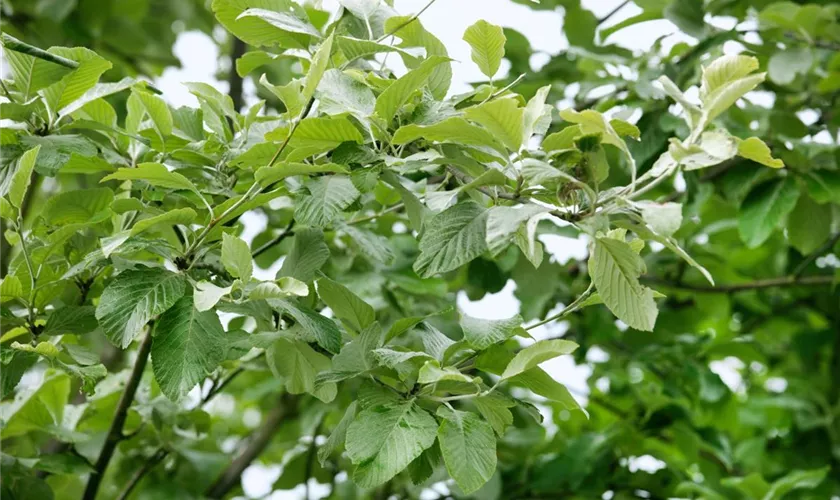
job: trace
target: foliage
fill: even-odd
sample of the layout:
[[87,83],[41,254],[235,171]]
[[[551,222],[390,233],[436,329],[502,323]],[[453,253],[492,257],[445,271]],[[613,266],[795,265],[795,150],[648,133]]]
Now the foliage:
[[[48,2],[2,4],[18,13],[2,40],[11,78],[4,83],[2,146],[0,209],[12,247],[0,290],[2,321],[2,493],[10,498],[219,498],[239,493],[241,473],[255,460],[284,465],[274,489],[329,482],[333,498],[413,498],[443,480],[457,498],[583,498],[684,497],[725,499],[827,498],[840,493],[840,424],[840,297],[836,291],[840,186],[837,101],[840,96],[840,10],[832,3],[635,1],[642,13],[613,26],[572,1],[522,2],[536,9],[563,8],[569,48],[537,71],[530,71],[531,50],[522,34],[477,20],[464,35],[474,62],[488,79],[464,95],[449,95],[452,61],[442,43],[413,16],[398,16],[388,2],[343,0],[336,15],[286,0],[213,0],[217,22],[252,48],[234,63],[240,76],[251,75],[272,98],[240,111],[234,99],[203,83],[185,83],[201,107],[171,107],[148,83],[130,78],[107,83],[118,59],[107,36],[83,47],[38,49],[32,26],[69,19],[95,33],[90,1]],[[636,54],[607,42],[613,32],[664,17],[698,41]],[[513,279],[521,314],[503,319],[472,318],[456,308],[459,293],[475,299],[497,291]],[[590,393],[575,396],[543,368],[562,355],[591,366]],[[554,237],[585,239],[588,257],[562,265],[544,246]],[[722,30],[706,23],[707,15],[757,20],[756,30]],[[168,53],[172,31],[149,27],[143,36],[165,31],[148,49]],[[400,57],[408,70],[397,78],[375,57]],[[639,457],[655,458],[664,465],[653,473],[633,470]],[[258,213],[267,225],[251,242],[244,231]],[[123,23],[149,10],[104,11]],[[573,107],[560,101],[571,82],[580,85]],[[776,107],[755,104],[756,89],[774,96]],[[720,365],[738,374],[738,386],[725,385]],[[746,51],[723,54],[722,45],[736,39]],[[498,76],[502,57],[511,61],[511,75]],[[807,126],[796,113],[802,109],[818,116]],[[284,79],[255,78],[262,68]]]

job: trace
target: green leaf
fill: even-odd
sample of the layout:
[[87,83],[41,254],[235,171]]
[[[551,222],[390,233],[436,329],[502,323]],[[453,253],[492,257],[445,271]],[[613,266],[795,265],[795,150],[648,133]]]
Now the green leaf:
[[304,163],[280,163],[270,167],[263,167],[257,170],[255,177],[258,182],[263,186],[268,186],[280,180],[293,176],[326,173],[337,173],[348,174],[349,170],[345,166],[334,163],[328,163],[315,165]]
[[169,226],[177,224],[187,225],[191,223],[195,220],[197,214],[192,208],[182,208],[168,211],[164,213],[138,221],[134,225],[127,236],[134,236],[154,227],[160,225],[164,225]]
[[8,195],[9,195],[9,201],[15,208],[20,208],[22,205],[31,182],[32,175],[41,146],[38,145],[22,154],[19,159],[17,169],[11,179]]
[[394,261],[396,257],[388,238],[371,231],[347,224],[340,224],[341,230],[348,234],[356,245],[361,255],[365,258],[373,265],[378,267],[391,265]]
[[97,329],[99,327],[95,313],[95,308],[92,306],[65,306],[54,311],[50,314],[42,334],[49,336],[53,336],[69,334],[86,334]]
[[305,297],[309,295],[309,289],[306,283],[290,277],[283,277],[274,282],[264,282],[257,285],[249,292],[248,297],[253,300],[270,299],[279,299],[286,298],[293,296]]
[[388,481],[404,469],[426,449],[434,444],[437,432],[437,424],[434,418],[418,406],[411,400],[372,406],[362,410],[348,428],[346,439],[346,449],[351,462],[356,465],[353,477],[355,483],[362,488],[373,488]]
[[411,96],[416,91],[425,83],[438,65],[448,62],[449,58],[438,56],[431,56],[420,64],[417,68],[410,71],[394,82],[379,95],[376,100],[375,107],[376,114],[387,122],[391,121],[399,109]]
[[0,406],[0,419],[4,422],[0,434],[3,439],[24,435],[33,431],[42,431],[58,427],[62,422],[66,403],[69,399],[71,382],[70,377],[63,373],[48,370],[43,380],[40,384],[15,397],[14,401]]
[[638,280],[639,276],[645,272],[645,264],[639,255],[624,241],[606,237],[600,237],[595,239],[593,252],[589,261],[589,273],[605,305],[622,321],[633,328],[646,331],[652,331],[658,312],[654,299],[652,290],[641,285]]
[[344,286],[328,278],[324,277],[317,281],[317,288],[319,296],[328,307],[332,310],[335,315],[354,330],[360,332],[372,324],[375,320],[375,311],[372,307]]
[[357,409],[357,402],[353,400],[347,408],[343,416],[323,445],[319,449],[317,455],[320,464],[324,466],[329,458],[339,447],[345,440],[348,427],[355,417]]
[[487,219],[486,242],[491,253],[497,254],[504,250],[515,238],[518,232],[527,224],[528,226],[535,225],[549,209],[534,203],[520,206],[495,206],[490,209]]
[[333,42],[333,36],[331,33],[321,44],[312,59],[309,70],[305,76],[302,92],[302,102],[307,103],[313,97],[321,79],[329,65]]
[[98,83],[88,90],[80,97],[71,103],[59,110],[59,116],[67,116],[83,108],[89,103],[101,98],[115,94],[132,87],[138,83],[138,80],[130,77],[126,77],[119,81],[112,83]]
[[150,93],[134,89],[131,96],[138,99],[145,112],[151,120],[154,128],[161,141],[165,141],[168,136],[172,134],[173,126],[173,119],[169,108],[163,99]]
[[306,49],[311,37],[310,35],[291,32],[279,28],[258,17],[249,16],[240,18],[240,15],[248,9],[257,6],[263,9],[276,12],[290,12],[300,18],[305,18],[306,14],[303,8],[290,0],[213,0],[212,9],[221,24],[238,38],[250,45],[259,46],[277,46],[287,48],[293,48]]
[[383,332],[379,324],[375,322],[360,332],[358,337],[349,342],[342,347],[340,353],[333,358],[333,370],[337,373],[336,378],[340,380],[362,374],[376,367],[375,350],[381,347],[384,342]]
[[495,100],[474,106],[465,109],[465,116],[469,119],[484,126],[492,135],[498,139],[511,151],[516,152],[522,147],[523,135],[523,117],[524,109],[518,107],[518,102],[512,98],[500,98]]
[[111,174],[103,178],[100,182],[104,182],[110,180],[141,180],[146,182],[153,186],[177,190],[187,190],[198,192],[198,190],[192,182],[184,176],[176,172],[171,172],[161,163],[148,162],[138,164],[136,168],[122,168]]
[[750,248],[755,248],[765,242],[796,205],[801,192],[791,176],[762,183],[751,191],[744,200],[739,210],[738,217],[738,227],[741,240]]
[[522,320],[521,316],[517,315],[507,319],[497,320],[477,319],[462,313],[460,321],[460,325],[463,331],[464,338],[475,350],[483,350],[493,344],[501,342],[521,332],[521,328]]
[[473,377],[463,373],[455,367],[449,366],[442,368],[437,360],[432,359],[425,362],[419,371],[417,381],[420,384],[433,384],[446,381],[465,383],[475,383]]
[[330,251],[324,239],[324,233],[319,229],[305,228],[296,230],[292,249],[283,262],[282,266],[277,275],[278,277],[289,276],[304,282],[311,281],[317,272],[330,257]]
[[[448,57],[446,46],[437,38],[425,29],[416,17],[412,18],[408,16],[390,16],[385,23],[385,31],[391,33],[402,39],[400,47],[424,47],[427,57],[435,56]],[[452,72],[451,65],[447,62],[436,67],[428,79],[428,85],[435,99],[441,100],[445,98],[451,84]],[[408,68],[414,68],[418,64],[415,58],[403,55],[403,60]]]
[[487,212],[474,202],[464,202],[455,205],[427,220],[425,232],[419,242],[420,254],[412,267],[419,276],[426,278],[436,274],[451,271],[476,258],[487,250],[486,229]]
[[183,297],[161,316],[155,327],[151,353],[153,372],[162,392],[172,401],[179,401],[197,384],[203,381],[207,375],[215,369],[224,358],[226,347],[225,333],[215,311],[200,312],[196,310],[190,297]]
[[454,411],[442,407],[437,413],[444,417],[438,431],[438,437],[444,462],[449,473],[464,493],[468,495],[482,487],[493,475],[496,469],[496,440],[492,427],[477,415],[470,412]]
[[483,74],[492,80],[495,75],[498,71],[501,61],[505,53],[504,47],[506,42],[506,38],[501,27],[489,23],[483,20],[479,20],[474,24],[467,28],[462,38],[470,45],[472,50],[471,57]]
[[159,268],[142,269],[125,271],[116,276],[102,292],[96,311],[96,318],[108,338],[117,346],[124,349],[128,347],[145,326],[154,316],[162,313],[171,307],[183,296],[185,289],[184,277]]
[[461,117],[453,117],[434,124],[425,126],[414,124],[405,125],[398,129],[394,135],[392,142],[397,145],[405,144],[422,138],[428,141],[460,144],[472,146],[488,147],[499,153],[499,159],[507,158],[507,150],[488,131],[483,128],[470,123]]
[[561,355],[570,354],[577,349],[578,344],[570,341],[559,339],[553,340],[545,340],[537,342],[525,348],[516,354],[507,366],[501,376],[501,380],[505,380],[525,372],[545,361],[549,360]]
[[[311,117],[301,121],[290,141],[289,146],[295,149],[301,149],[304,153],[295,157],[296,153],[294,150],[286,160],[291,162],[299,160],[334,149],[344,142],[351,142],[362,143],[364,138],[357,128],[345,117]],[[287,134],[287,130],[285,127],[266,134],[266,140],[284,140]]]
[[719,164],[735,156],[738,151],[738,139],[721,130],[716,130],[702,133],[698,144],[692,145],[687,148],[679,141],[672,139],[669,151],[672,157],[688,171],[700,169]]
[[103,220],[110,217],[110,206],[114,199],[114,192],[108,188],[93,188],[69,191],[49,198],[42,211],[41,215],[49,225],[57,226],[71,224],[86,223],[93,220]]
[[826,466],[818,469],[806,470],[808,471],[798,470],[792,471],[773,483],[762,499],[763,500],[780,500],[786,496],[790,491],[797,489],[815,489],[823,482],[831,467]]
[[326,356],[317,352],[305,342],[289,339],[279,338],[266,353],[269,364],[276,375],[284,379],[286,390],[292,394],[310,393],[323,400],[330,401],[335,394],[335,384],[325,384],[316,388],[315,379],[319,372],[329,371],[331,364],[330,359]]
[[225,233],[223,237],[221,253],[221,261],[226,270],[233,276],[247,282],[251,277],[253,270],[253,264],[250,249],[247,243],[238,237]]
[[811,49],[802,47],[804,48],[795,48],[774,52],[770,58],[768,64],[768,75],[771,81],[780,85],[788,85],[792,83],[798,75],[807,75],[813,63],[813,55]]
[[341,332],[335,322],[331,319],[303,306],[297,305],[288,300],[270,300],[270,304],[275,307],[284,310],[295,319],[296,323],[297,334],[303,340],[310,342],[316,342],[322,347],[328,351],[334,353],[340,352],[341,346]]
[[361,195],[349,177],[340,175],[333,175],[312,179],[306,184],[309,194],[300,198],[295,208],[295,219],[304,225],[316,227],[325,227],[329,225],[348,207]]
[[690,35],[697,38],[703,38],[705,32],[704,11],[703,0],[671,0],[663,11],[664,17],[678,26],[681,30]]
[[808,255],[816,250],[831,236],[832,210],[830,205],[826,204],[820,205],[813,201],[808,195],[801,196],[789,216],[787,223],[787,234],[790,244],[803,255]]
[[365,58],[379,53],[398,52],[410,57],[409,53],[399,48],[392,45],[374,42],[374,41],[360,39],[347,36],[337,36],[335,42],[340,50],[344,55],[348,62],[352,62],[356,59]]
[[760,139],[756,137],[751,137],[747,139],[739,141],[737,151],[738,155],[753,161],[772,168],[782,168],[785,166],[783,161],[772,157],[772,154],[768,146]]
[[242,12],[236,19],[238,20],[249,17],[256,17],[265,21],[269,24],[287,32],[304,34],[314,36],[320,38],[321,34],[314,26],[287,12],[279,12],[258,8],[249,8]]
[[55,113],[69,105],[81,97],[89,90],[94,87],[103,73],[113,66],[110,62],[88,49],[78,47],[74,48],[54,47],[50,51],[55,54],[78,62],[79,66],[56,82],[39,91],[44,98],[49,108]]
[[550,85],[539,88],[534,96],[528,101],[523,114],[522,137],[521,144],[527,148],[531,137],[535,134],[544,135],[551,124],[552,116],[553,106],[546,104],[547,97],[551,89]]
[[509,408],[515,406],[515,402],[511,399],[501,395],[497,392],[493,392],[488,395],[475,398],[471,400],[481,414],[492,427],[496,434],[500,436],[504,435],[506,428],[513,424],[513,416]]
[[635,204],[640,211],[645,222],[654,232],[668,238],[680,228],[682,221],[682,204],[670,202],[660,203],[644,200]]

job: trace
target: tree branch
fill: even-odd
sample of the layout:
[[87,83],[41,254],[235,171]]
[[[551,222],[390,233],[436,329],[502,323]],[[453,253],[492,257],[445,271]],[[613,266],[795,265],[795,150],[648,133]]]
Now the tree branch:
[[123,427],[130,407],[133,401],[147,362],[152,342],[152,330],[154,325],[151,321],[147,328],[147,332],[139,347],[135,363],[124,391],[118,403],[117,408],[101,452],[92,472],[89,477],[83,496],[83,500],[94,500],[96,496],[103,477],[118,443],[123,439]]
[[674,289],[707,293],[727,293],[751,290],[771,288],[781,288],[805,286],[817,286],[828,285],[834,282],[835,277],[827,275],[821,275],[819,276],[809,276],[803,277],[789,276],[765,279],[748,282],[712,286],[706,285],[695,285],[673,282],[656,277],[642,277],[641,280],[647,283],[659,285]]
[[236,69],[236,60],[243,56],[246,50],[246,43],[234,36],[232,41],[231,54],[231,65],[228,76],[229,91],[228,94],[231,98],[234,104],[234,108],[237,112],[241,111],[243,104],[243,78],[238,73]]
[[285,393],[280,399],[275,407],[270,410],[262,424],[253,434],[247,446],[240,452],[207,490],[205,496],[214,499],[220,499],[237,485],[243,472],[269,445],[273,436],[286,418],[296,414],[299,401],[299,397]]

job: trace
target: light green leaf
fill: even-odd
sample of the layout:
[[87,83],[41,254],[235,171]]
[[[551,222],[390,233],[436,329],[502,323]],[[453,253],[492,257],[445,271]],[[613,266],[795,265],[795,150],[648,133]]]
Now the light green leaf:
[[680,227],[682,222],[682,204],[670,202],[660,203],[645,200],[634,203],[640,210],[644,220],[651,228],[655,232],[665,237],[669,237],[675,233]]
[[316,273],[330,257],[329,248],[324,240],[324,233],[319,229],[305,228],[296,230],[292,249],[283,262],[282,266],[278,273],[277,277],[289,276],[304,282],[311,281]]
[[30,352],[44,357],[48,359],[53,360],[59,356],[60,352],[56,346],[56,345],[50,342],[39,342],[34,345],[28,344],[22,344],[18,342],[13,342],[10,347],[13,349],[21,351]]
[[813,56],[812,51],[808,48],[803,47],[801,48],[792,48],[780,51],[775,51],[768,61],[768,77],[775,83],[782,85],[787,85],[793,82],[798,75],[807,75],[813,63]]
[[89,90],[94,87],[103,73],[112,67],[112,64],[89,49],[77,47],[73,48],[55,47],[50,50],[55,54],[78,62],[79,66],[56,82],[39,91],[44,98],[49,108],[55,113],[69,105],[81,97]]
[[501,27],[489,23],[481,19],[467,28],[462,38],[470,45],[472,50],[471,57],[483,74],[492,80],[495,75],[498,71],[501,61],[505,53],[505,46],[506,38]]
[[571,125],[562,129],[561,131],[550,134],[544,138],[541,145],[543,150],[548,151],[560,151],[574,148],[574,141],[584,133],[579,125]]
[[356,338],[344,345],[341,349],[340,353],[333,358],[333,370],[341,375],[337,379],[343,379],[362,374],[372,369],[376,368],[376,359],[374,355],[374,351],[382,346],[384,342],[383,332],[379,324],[374,322],[362,331]]
[[339,352],[341,348],[341,332],[334,321],[306,307],[295,304],[289,300],[270,300],[269,302],[273,307],[281,309],[289,314],[297,321],[295,326],[297,335],[303,340],[310,342],[316,342],[322,347],[330,352],[335,353]]
[[192,208],[182,208],[168,211],[161,214],[138,221],[134,225],[127,236],[134,236],[154,227],[154,226],[163,225],[169,226],[177,224],[187,225],[191,223],[195,220],[197,214]]
[[250,45],[259,46],[277,46],[285,48],[291,48],[306,49],[311,37],[310,35],[291,32],[279,28],[258,17],[249,16],[240,18],[241,14],[248,9],[256,7],[275,12],[289,12],[302,19],[306,17],[305,10],[298,4],[289,0],[213,0],[212,9],[220,23],[235,36]]
[[17,211],[6,198],[0,197],[0,217],[11,220],[16,218],[16,213]]
[[492,426],[472,412],[452,411],[442,406],[438,413],[443,416],[443,420],[438,431],[438,437],[444,462],[449,473],[464,493],[468,495],[482,487],[495,473],[497,460],[496,453],[496,441]]
[[331,69],[325,72],[317,89],[316,94],[320,102],[319,109],[330,116],[348,112],[361,121],[366,119],[373,114],[376,100],[372,91],[367,85],[337,69]]
[[790,472],[780,479],[776,480],[771,486],[762,499],[763,500],[782,500],[791,491],[798,489],[813,489],[820,485],[824,480],[831,467],[826,466],[818,469],[814,469],[805,471],[801,470],[797,470]]
[[0,302],[6,302],[18,298],[24,297],[24,291],[20,280],[17,276],[11,275],[5,276],[0,284]]
[[[424,47],[427,57],[435,56],[448,57],[446,46],[437,38],[425,29],[416,17],[412,18],[408,16],[390,16],[385,23],[385,31],[391,33],[402,39],[399,47]],[[451,65],[447,62],[436,67],[428,79],[428,85],[434,97],[440,100],[444,99],[450,87],[452,75]],[[418,66],[418,59],[403,54],[403,60],[410,69]]]
[[738,221],[738,229],[742,240],[750,248],[755,248],[765,242],[784,219],[796,206],[800,193],[795,180],[789,177],[769,181],[759,185],[750,192],[744,200],[739,210]]
[[22,154],[19,159],[17,169],[13,175],[10,182],[8,195],[10,203],[17,208],[21,207],[26,196],[27,191],[30,185],[33,172],[41,146],[38,145]]
[[672,158],[676,160],[686,171],[701,169],[707,167],[717,165],[735,156],[738,151],[738,139],[723,130],[703,132],[697,145],[692,145],[687,148],[679,141],[672,139],[669,149]]
[[238,20],[249,17],[256,17],[282,30],[293,33],[297,33],[314,36],[320,38],[321,34],[315,27],[290,13],[284,12],[280,12],[258,8],[249,8],[242,12],[236,19]]
[[749,74],[758,69],[758,61],[755,57],[740,55],[726,55],[717,59],[704,68],[700,95],[702,103],[703,118],[702,125],[704,126],[727,109],[745,94],[765,80],[765,73]]
[[753,161],[772,168],[782,168],[785,166],[783,161],[772,157],[772,154],[768,146],[760,139],[756,137],[751,137],[747,139],[739,141],[737,147],[737,153],[738,155]]
[[475,398],[471,400],[481,414],[499,436],[504,435],[506,428],[513,424],[513,416],[509,408],[515,406],[515,402],[511,399],[501,395],[497,392],[493,392],[488,395]]
[[123,349],[127,348],[144,327],[154,316],[162,313],[171,307],[184,295],[185,283],[183,276],[158,268],[142,269],[125,271],[116,276],[103,291],[96,310],[96,318],[108,338],[117,346]]
[[439,362],[433,359],[425,362],[419,371],[418,375],[417,382],[421,384],[432,384],[445,381],[468,383],[474,383],[473,377],[463,373],[453,366],[441,367]]
[[[351,142],[362,143],[364,138],[357,128],[345,117],[313,117],[302,120],[289,143],[290,147],[304,150],[305,154],[294,160],[288,157],[287,161],[296,161],[314,155],[334,149],[344,142]],[[265,137],[269,140],[285,140],[287,130],[285,127],[268,133]]]
[[250,290],[248,297],[253,300],[274,299],[281,299],[293,296],[306,297],[309,293],[309,287],[303,282],[291,277],[283,277],[274,282],[264,282],[260,283]]
[[528,101],[523,113],[522,138],[521,143],[526,149],[531,138],[534,134],[544,135],[551,124],[553,106],[546,104],[547,97],[551,89],[550,85],[539,88],[534,96]]
[[44,207],[41,214],[47,223],[56,226],[69,224],[86,223],[95,219],[102,220],[110,216],[110,206],[114,199],[114,192],[108,188],[93,188],[69,191],[50,197]]
[[350,172],[345,166],[334,163],[328,163],[315,165],[304,163],[280,163],[270,167],[263,167],[257,170],[255,177],[258,182],[263,186],[268,186],[280,180],[293,176],[326,173],[341,173],[346,174]]
[[605,305],[621,320],[632,328],[647,331],[652,331],[658,313],[652,290],[639,284],[638,278],[645,270],[644,261],[625,241],[606,237],[600,237],[595,239],[593,252],[589,261],[589,273]]
[[173,119],[169,108],[163,99],[150,93],[134,89],[131,96],[138,99],[143,109],[151,120],[155,130],[162,141],[165,141],[168,136],[172,134],[173,124]]
[[198,193],[198,191],[194,184],[184,176],[176,172],[171,172],[161,163],[148,162],[138,164],[136,168],[122,168],[111,174],[103,178],[100,182],[104,182],[110,180],[142,180],[154,186],[159,187],[177,190],[190,190]]
[[438,65],[448,62],[449,58],[438,56],[431,56],[420,64],[417,68],[410,71],[394,82],[377,97],[375,107],[376,114],[387,122],[390,122],[399,109],[411,96],[411,95],[423,85]]
[[306,185],[309,194],[300,198],[295,208],[295,219],[302,224],[315,227],[324,227],[330,225],[340,214],[344,210],[358,198],[360,194],[349,177],[340,175],[325,176],[310,180]]
[[163,393],[172,401],[179,401],[197,384],[203,381],[207,375],[215,369],[224,358],[226,347],[225,333],[215,311],[200,312],[196,310],[190,297],[183,297],[162,315],[155,326],[151,354],[154,375]]
[[491,253],[496,254],[504,250],[514,239],[517,233],[528,222],[535,219],[539,219],[550,210],[534,203],[520,206],[494,206],[488,212],[486,232],[486,243]]
[[328,278],[324,277],[317,281],[317,289],[320,297],[339,319],[356,331],[360,332],[372,324],[375,320],[375,311],[372,307],[344,286]]
[[360,39],[347,36],[337,36],[335,42],[340,50],[344,55],[349,63],[359,58],[365,58],[379,53],[398,52],[404,54],[405,56],[412,57],[409,53],[399,48],[392,45],[374,42],[374,41]]
[[523,137],[523,119],[524,109],[519,107],[517,100],[510,98],[501,98],[471,107],[465,109],[465,116],[469,119],[484,126],[494,137],[498,139],[509,149],[514,152],[518,151],[522,145]]
[[459,117],[453,117],[431,125],[424,126],[415,124],[406,125],[398,129],[394,135],[392,142],[397,145],[405,144],[422,138],[427,141],[458,144],[490,148],[499,153],[499,159],[507,159],[508,151],[488,131]]
[[197,311],[202,312],[211,310],[221,299],[232,291],[233,286],[224,287],[220,287],[208,281],[202,280],[195,284],[194,297],[194,306]]
[[393,263],[396,257],[394,252],[388,239],[374,232],[351,225],[345,224],[340,224],[341,230],[347,233],[355,243],[358,249],[360,254],[376,267],[387,266]]
[[223,237],[221,252],[221,261],[226,270],[233,276],[241,279],[244,283],[249,280],[253,271],[253,264],[250,249],[245,241],[235,236],[225,233]]
[[663,75],[657,79],[666,94],[676,102],[681,105],[686,114],[685,120],[689,128],[693,130],[700,123],[702,113],[699,107],[693,103],[689,101],[683,93],[671,79]]
[[474,318],[465,314],[461,314],[460,325],[463,331],[464,338],[475,350],[483,350],[493,344],[501,342],[521,332],[522,317],[517,315],[507,319],[497,320],[491,320]]
[[570,341],[559,339],[553,340],[543,340],[529,346],[517,353],[507,366],[501,376],[502,380],[508,379],[525,372],[545,361],[552,359],[558,356],[573,353],[579,345]]
[[474,259],[487,250],[486,229],[487,212],[474,202],[464,202],[453,206],[429,219],[426,224],[426,229],[419,243],[420,254],[412,267],[423,278],[453,270]]
[[415,404],[412,400],[373,406],[362,410],[356,417],[347,430],[346,445],[347,453],[356,468],[353,475],[354,482],[359,486],[365,488],[373,488],[388,481],[404,469],[426,449],[434,444],[437,432],[437,424],[434,418]]
[[818,249],[830,236],[832,224],[832,207],[827,204],[820,205],[813,201],[808,195],[800,196],[796,205],[790,214],[787,223],[787,234],[790,244],[803,255],[807,255]]
[[13,401],[0,405],[0,418],[3,422],[2,430],[0,436],[5,439],[26,434],[33,431],[42,431],[56,428],[62,424],[66,404],[70,395],[71,380],[68,375],[49,370],[40,384],[15,397]]
[[313,97],[320,81],[329,64],[332,50],[333,40],[333,33],[321,43],[321,44],[312,59],[309,70],[306,75],[303,86],[302,95],[302,102],[307,103]]

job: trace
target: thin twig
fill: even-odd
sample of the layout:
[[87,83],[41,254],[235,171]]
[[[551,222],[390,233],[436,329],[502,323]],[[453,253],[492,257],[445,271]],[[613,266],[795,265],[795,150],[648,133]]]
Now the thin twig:
[[252,252],[252,257],[255,258],[286,239],[294,234],[293,228],[295,223],[295,219],[292,219],[284,231],[276,236],[271,240],[262,245],[258,248]]
[[5,33],[1,33],[0,36],[3,45],[6,49],[21,53],[50,62],[72,69],[79,68],[79,63],[75,61],[62,57],[26,43]]
[[597,25],[598,27],[602,24],[608,20],[628,4],[631,0],[625,0],[622,2],[612,10],[604,16],[597,21]]
[[561,319],[579,309],[581,303],[585,301],[594,291],[594,283],[593,281],[585,291],[570,304],[558,313],[550,317],[526,327],[525,330],[530,330],[551,322]]
[[641,277],[642,281],[674,289],[707,293],[726,293],[771,288],[780,288],[804,286],[820,286],[832,284],[835,280],[834,276],[826,275],[808,276],[802,277],[792,276],[788,276],[758,280],[749,282],[710,286],[708,285],[694,285],[683,283],[677,283],[655,277]]
[[137,358],[125,388],[118,403],[117,408],[101,452],[92,472],[89,477],[83,496],[83,500],[94,500],[104,475],[118,443],[123,439],[123,429],[129,409],[133,401],[147,362],[152,343],[152,337],[153,321],[147,327],[147,332],[137,352]]
[[121,492],[117,498],[117,500],[125,500],[144,476],[168,455],[168,451],[160,447],[152,457],[143,464],[143,466],[136,470],[134,474]]

